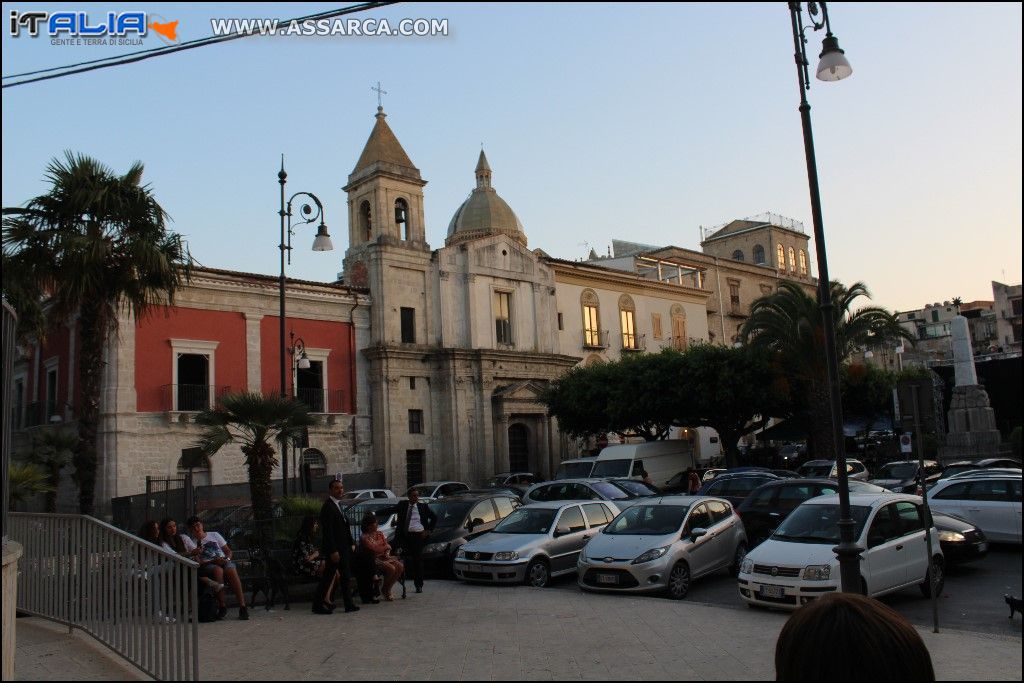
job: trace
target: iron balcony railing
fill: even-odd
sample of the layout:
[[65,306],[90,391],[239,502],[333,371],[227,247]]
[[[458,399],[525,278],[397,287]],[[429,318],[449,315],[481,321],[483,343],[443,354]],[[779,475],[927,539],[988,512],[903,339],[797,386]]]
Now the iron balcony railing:
[[87,632],[129,662],[157,680],[199,680],[197,601],[197,564],[86,515],[64,515],[11,512],[9,536],[25,548],[18,567],[17,610]]
[[306,405],[312,413],[339,413],[344,412],[343,407],[343,390],[340,389],[330,390],[318,388],[297,388],[295,394],[295,398]]
[[623,351],[642,351],[646,350],[646,335],[641,335],[622,333],[621,338]]
[[608,330],[602,330],[584,329],[582,333],[582,340],[583,348],[590,349],[603,349],[608,348]]
[[168,412],[197,412],[213,408],[219,398],[230,391],[230,386],[199,385],[189,384],[168,384],[161,387],[163,398],[163,411]]

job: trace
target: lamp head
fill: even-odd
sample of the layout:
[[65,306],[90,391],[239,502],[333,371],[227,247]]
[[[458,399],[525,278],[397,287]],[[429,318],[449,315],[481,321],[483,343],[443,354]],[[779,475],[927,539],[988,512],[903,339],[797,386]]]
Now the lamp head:
[[318,227],[317,233],[312,247],[313,251],[329,251],[333,250],[333,245],[325,224],[321,222],[321,223]]
[[310,361],[304,351],[303,352],[298,361],[297,364],[298,369],[304,370],[309,369],[311,365]]
[[839,47],[838,39],[829,33],[824,39],[818,67],[816,73],[818,79],[824,81],[837,81],[852,75],[852,67],[846,58],[843,50]]

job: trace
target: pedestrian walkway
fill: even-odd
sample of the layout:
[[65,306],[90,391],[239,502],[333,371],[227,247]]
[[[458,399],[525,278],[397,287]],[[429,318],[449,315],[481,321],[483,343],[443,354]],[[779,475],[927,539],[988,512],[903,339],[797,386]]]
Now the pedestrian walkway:
[[[545,680],[570,679],[774,680],[774,643],[787,614],[728,608],[648,597],[586,594],[573,591],[509,587],[470,586],[438,581],[427,583],[424,594],[410,593],[408,599],[366,606],[357,614],[312,615],[308,603],[296,604],[291,611],[252,609],[250,621],[227,620],[201,626],[201,675],[203,679],[370,680]],[[919,628],[930,651],[939,680],[1021,680],[1021,638],[950,631],[937,634]],[[69,657],[57,657],[40,643],[26,645],[37,655],[49,654],[47,675],[36,672],[37,665],[23,649],[21,620],[19,624],[18,678],[106,678]]]
[[96,640],[78,631],[69,634],[67,627],[40,618],[22,618],[16,620],[16,645],[15,680],[61,681],[70,680],[150,680],[145,675],[125,662]]

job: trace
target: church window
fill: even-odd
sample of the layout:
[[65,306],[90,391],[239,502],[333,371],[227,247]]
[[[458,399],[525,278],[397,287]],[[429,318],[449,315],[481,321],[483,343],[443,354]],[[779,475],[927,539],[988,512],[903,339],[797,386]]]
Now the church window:
[[366,241],[370,241],[372,238],[372,230],[371,209],[369,201],[363,201],[360,206],[359,213],[359,225],[362,236]]
[[732,259],[739,261],[744,261],[744,255],[742,250],[735,250],[732,255]]
[[557,318],[558,330],[563,332],[564,328],[563,315],[561,312],[557,313]]
[[411,409],[408,411],[409,433],[412,434],[423,434],[423,411],[418,409]]
[[753,251],[753,259],[754,263],[760,265],[764,265],[766,261],[765,258],[765,251],[763,246],[758,244],[754,246]]
[[414,308],[403,307],[400,309],[401,343],[416,343],[415,312]]
[[777,247],[777,270],[784,271],[786,266],[785,257],[785,248],[780,243]]
[[404,199],[400,198],[395,200],[395,221],[398,228],[398,232],[403,240],[409,240],[411,237],[411,225],[409,219],[409,212],[407,203]]
[[799,252],[799,271],[801,276],[807,276],[808,270],[807,254],[805,250],[801,249]]
[[796,267],[795,250],[793,247],[789,247],[788,251],[789,259],[789,271],[795,273],[796,271]]
[[512,335],[511,312],[511,293],[498,291],[494,293],[494,310],[495,320],[496,340],[499,345],[513,345]]

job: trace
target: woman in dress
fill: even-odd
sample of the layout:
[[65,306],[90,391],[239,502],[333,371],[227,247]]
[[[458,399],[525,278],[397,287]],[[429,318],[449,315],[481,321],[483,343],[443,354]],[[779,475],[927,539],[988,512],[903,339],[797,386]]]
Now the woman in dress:
[[324,569],[325,563],[314,540],[319,529],[319,520],[314,516],[308,516],[304,519],[293,549],[293,561],[297,572],[313,577],[322,576]]
[[386,601],[393,601],[391,591],[394,585],[401,577],[404,572],[404,568],[401,561],[391,555],[391,548],[383,533],[379,531],[377,517],[371,512],[367,512],[361,522],[362,535],[360,541],[362,548],[373,557],[376,570],[383,575],[382,595]]

